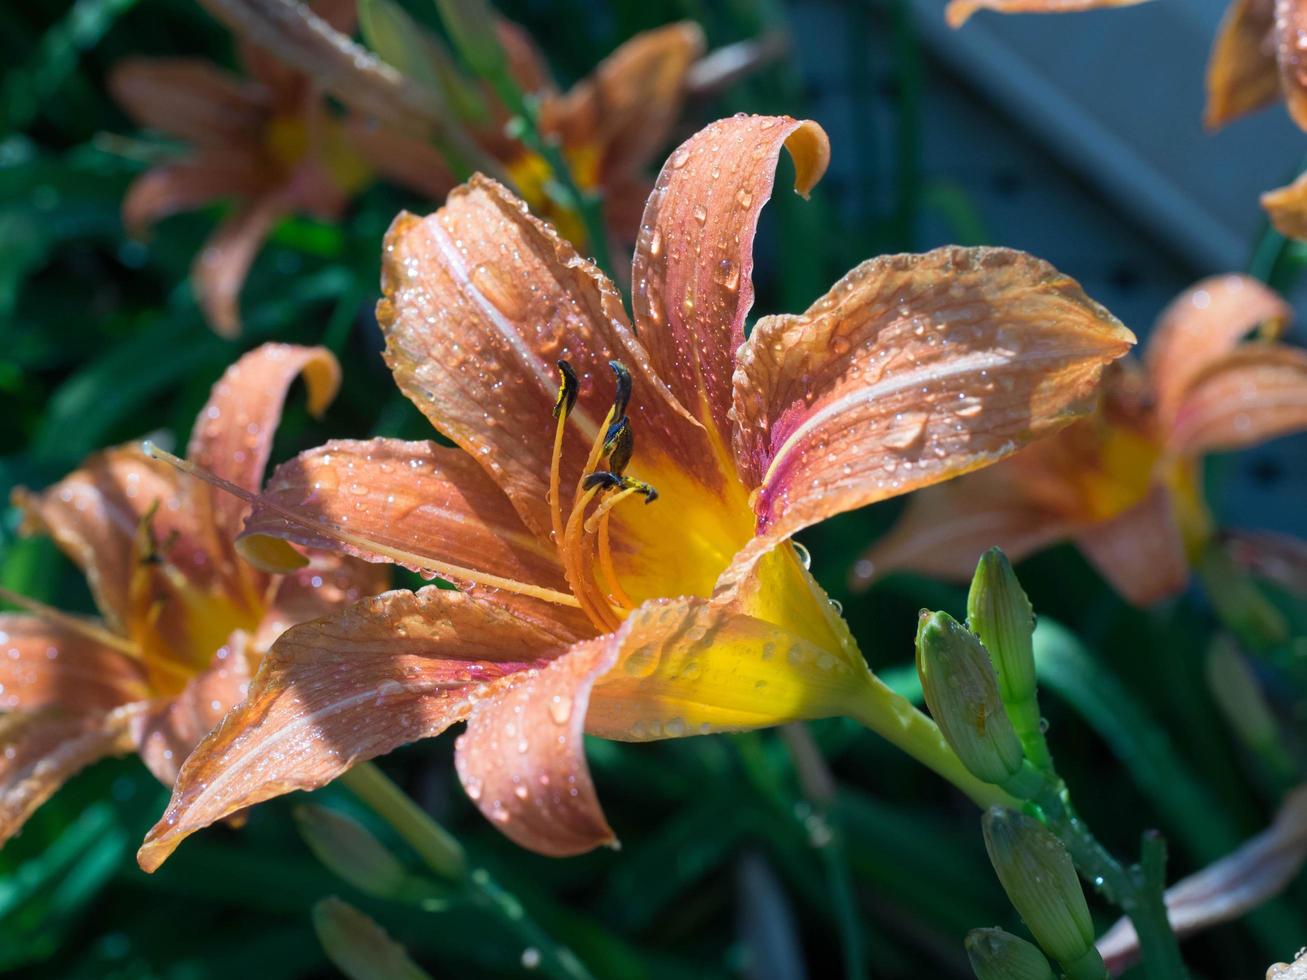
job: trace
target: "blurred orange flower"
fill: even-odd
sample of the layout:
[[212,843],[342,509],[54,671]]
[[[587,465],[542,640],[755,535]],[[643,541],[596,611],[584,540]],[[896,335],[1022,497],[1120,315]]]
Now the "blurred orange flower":
[[[384,569],[332,555],[317,556],[312,566],[290,576],[270,576],[237,559],[233,546],[245,505],[128,447],[111,448],[88,459],[84,466],[39,495],[17,489],[14,502],[24,513],[26,532],[46,532],[84,571],[103,619],[90,619],[59,613],[4,591],[5,598],[34,609],[35,614],[0,613],[0,842],[15,834],[27,817],[74,772],[98,758],[135,750],[163,783],[171,785],[186,754],[243,694],[259,655],[287,627],[386,588]],[[248,490],[257,490],[288,387],[299,374],[306,378],[311,410],[320,411],[334,396],[339,374],[334,358],[324,349],[268,344],[248,354],[227,371],[198,418],[188,456]]]
[[[131,234],[141,236],[160,218],[231,198],[237,206],[209,238],[192,267],[192,284],[212,329],[227,337],[240,333],[239,293],[255,256],[275,224],[289,213],[305,212],[323,219],[337,219],[351,197],[371,181],[374,170],[434,197],[450,187],[439,152],[425,143],[390,130],[334,116],[311,77],[289,68],[264,49],[242,42],[238,49],[250,78],[235,76],[200,58],[133,58],[116,65],[108,82],[115,98],[138,124],[175,136],[189,145],[184,156],[149,170],[133,183],[123,203],[123,220]],[[355,0],[315,0],[314,10],[343,32],[352,31]],[[356,137],[355,130],[366,131],[367,138]]]
[[946,17],[950,26],[959,27],[976,12],[983,9],[1004,13],[1068,13],[1115,7],[1130,6],[1145,2],[1145,0],[950,0],[946,9]]
[[1060,540],[1070,539],[1126,599],[1141,606],[1178,593],[1187,585],[1190,564],[1206,546],[1213,529],[1201,491],[1201,465],[1204,454],[1241,448],[1307,427],[1307,352],[1267,340],[1240,342],[1260,324],[1271,337],[1286,325],[1292,312],[1283,299],[1254,279],[1238,274],[1203,280],[1177,298],[1163,314],[1148,345],[1144,366],[1122,361],[1107,375],[1099,409],[1094,415],[1033,446],[999,466],[913,497],[899,523],[867,552],[854,571],[854,585],[865,587],[881,575],[900,568],[962,581],[970,577],[978,554],[997,544],[1014,560]]
[[470,798],[512,840],[545,854],[571,855],[612,840],[584,760],[582,733],[638,741],[766,726],[799,719],[852,714],[983,801],[996,791],[968,776],[931,721],[871,675],[843,621],[787,539],[830,516],[986,465],[1086,409],[1104,364],[1124,354],[1133,336],[1073,282],[1033,257],[1004,249],[952,249],[874,259],[856,268],[802,315],[764,317],[745,340],[756,225],[783,145],[795,160],[797,190],[804,195],[827,168],[827,135],[812,121],[742,115],[712,124],[677,149],[664,166],[644,214],[632,271],[635,331],[612,283],[501,185],[478,175],[426,219],[401,213],[385,239],[381,321],[387,358],[399,387],[457,448],[384,439],[332,442],[279,468],[253,510],[239,545],[247,558],[275,570],[294,560],[286,540],[441,575],[462,589],[391,592],[285,633],[267,657],[245,703],[226,717],[183,767],[170,806],[139,852],[142,867],[155,869],[187,835],[242,808],[291,790],[321,787],[355,763],[467,720],[456,746],[457,769]]

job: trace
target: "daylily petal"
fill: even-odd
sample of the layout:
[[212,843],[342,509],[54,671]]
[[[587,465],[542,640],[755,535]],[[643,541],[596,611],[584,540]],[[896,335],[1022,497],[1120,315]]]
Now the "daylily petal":
[[389,588],[391,576],[389,567],[328,553],[313,553],[309,565],[281,576],[277,582],[274,593],[253,638],[255,651],[266,651],[281,634],[291,626],[335,612],[366,598],[380,594]]
[[129,730],[141,759],[156,777],[167,786],[172,786],[185,759],[205,735],[220,722],[228,710],[244,699],[251,674],[245,633],[238,631],[215,654],[213,662],[207,669],[193,677],[177,695],[132,717]]
[[111,716],[68,714],[51,711],[17,712],[0,715],[0,845],[15,834],[30,815],[68,779],[85,766],[104,757],[123,754],[132,748],[125,730],[127,713],[121,712]]
[[252,145],[257,139],[267,116],[268,107],[259,87],[200,59],[172,58],[131,58],[115,65],[109,76],[109,87],[115,98],[138,124],[163,131],[199,146],[230,148],[233,144]]
[[1292,317],[1292,307],[1276,293],[1257,280],[1245,275],[1223,275],[1203,280],[1181,294],[1166,307],[1147,343],[1145,357],[1158,405],[1157,409],[1163,430],[1168,425],[1191,382],[1208,367],[1233,350],[1245,336],[1261,324],[1270,321],[1285,325]]
[[[198,416],[186,451],[189,461],[240,487],[258,493],[290,386],[300,376],[305,382],[309,413],[319,417],[332,402],[340,385],[340,366],[328,348],[267,343],[247,353],[225,370]],[[224,551],[239,532],[248,504],[197,479],[186,482],[193,502],[204,510],[204,524],[213,526]]]
[[785,627],[738,611],[737,601],[691,598],[650,601],[631,614],[617,633],[609,635],[611,667],[594,686],[585,731],[607,738],[634,741],[767,727],[794,721],[853,714],[864,691],[865,664],[857,650],[819,644]]
[[1026,13],[1070,13],[1104,8],[1128,6],[1140,3],[1145,0],[950,0],[946,10],[946,18],[951,27],[958,28],[976,12],[983,9],[1009,14]]
[[1274,20],[1278,62],[1282,90],[1290,115],[1300,128],[1307,130],[1307,54],[1303,49],[1302,38],[1307,35],[1307,4],[1299,0],[1276,0]]
[[682,107],[686,76],[692,64],[702,55],[706,43],[700,26],[688,20],[638,34],[617,48],[589,75],[550,108],[551,128],[556,128],[565,146],[591,150],[600,156],[597,178],[606,187],[611,179],[639,173],[663,147]]
[[744,340],[744,320],[753,302],[753,242],[760,211],[771,195],[779,153],[785,146],[795,161],[796,191],[805,196],[823,175],[829,160],[829,143],[825,132],[814,122],[780,117],[738,116],[712,123],[681,145],[665,163],[647,204],[633,263],[633,304],[636,326],[655,369],[686,409],[698,417],[715,436],[723,454],[729,452],[731,392],[736,350]]
[[[210,0],[201,0],[201,5],[206,7],[215,18],[231,27],[237,38],[240,60],[248,72],[263,85],[272,104],[281,112],[293,112],[302,105],[305,98],[317,98],[309,91],[313,81],[311,74],[293,66],[279,56],[277,45],[264,46],[255,43],[227,17],[227,4]],[[327,27],[348,37],[353,34],[357,18],[357,0],[311,0],[306,6],[311,13],[322,20]]]
[[246,155],[237,153],[224,153],[216,149],[208,149],[198,157],[153,168],[142,175],[131,184],[123,203],[123,222],[129,234],[138,238],[144,237],[151,225],[165,217],[200,207],[224,197],[252,196],[265,183],[266,177],[260,173],[256,163]]
[[429,587],[417,593],[393,591],[287,631],[268,654],[244,701],[191,754],[179,775],[173,797],[162,819],[148,834],[137,858],[144,869],[155,870],[186,836],[245,807],[291,791],[325,785],[356,762],[378,756],[402,744],[439,733],[468,714],[477,698],[492,696],[496,681],[539,663],[578,638],[535,608]]
[[1183,592],[1189,581],[1189,569],[1184,542],[1167,489],[1159,485],[1146,499],[1110,520],[1082,530],[1075,538],[1078,548],[1120,595],[1136,606],[1146,606]]
[[1207,99],[1203,124],[1212,129],[1219,127],[1233,119],[1276,101],[1282,93],[1272,35],[1275,19],[1274,0],[1232,0],[1223,17],[1208,63],[1206,81]]
[[[1301,786],[1289,792],[1270,827],[1250,839],[1232,853],[1168,888],[1164,896],[1172,929],[1182,938],[1223,922],[1234,920],[1271,899],[1291,883],[1307,859],[1307,788]],[[1137,934],[1128,919],[1122,918],[1095,943],[1112,973],[1119,973],[1137,960],[1139,951]]]
[[1175,454],[1188,455],[1239,449],[1307,428],[1307,351],[1276,344],[1254,343],[1242,346],[1198,377],[1190,386],[1182,403],[1178,406],[1167,446]]
[[455,762],[463,787],[484,815],[515,843],[542,854],[559,857],[575,855],[617,841],[603,816],[585,759],[583,735],[591,685],[612,663],[607,643],[600,639],[578,644],[556,660],[537,669],[527,669],[501,681],[488,696],[477,698],[467,719],[467,729],[456,741]]
[[[425,442],[375,439],[366,441],[334,440],[278,467],[250,517],[238,546],[249,561],[274,570],[284,570],[271,564],[280,556],[267,539],[290,540],[306,549],[343,552],[374,562],[396,562],[398,554],[430,559],[430,563],[399,562],[419,572],[450,564],[529,584],[566,589],[555,549],[528,530],[502,491],[471,456],[461,450]],[[339,537],[341,531],[386,547],[388,551],[376,552]],[[286,520],[287,513],[304,518],[305,525]]]
[[58,707],[71,712],[108,711],[120,705],[147,697],[148,691],[140,666],[120,651],[98,643],[75,630],[28,615],[0,614],[0,710]]
[[584,755],[582,732],[612,739],[637,741],[764,727],[801,719],[848,714],[865,691],[866,666],[854,647],[828,649],[772,623],[739,612],[740,593],[724,600],[682,599],[650,601],[632,613],[615,633],[577,644],[548,665],[514,675],[490,696],[479,699],[457,744],[456,765],[469,796],[500,830],[523,847],[556,857],[577,854],[615,841],[597,800]]
[[1104,365],[1124,354],[1135,339],[1109,312],[1088,298],[1074,281],[1030,255],[1006,249],[948,247],[920,255],[884,256],[859,265],[803,315],[763,317],[741,350],[735,379],[736,457],[747,484],[757,488],[754,504],[759,531],[778,539],[829,516],[951,478],[999,460],[1033,439],[1056,430],[1088,408]]
[[500,185],[479,175],[450,194],[444,208],[423,219],[401,213],[386,236],[383,269],[383,299],[376,310],[387,341],[386,357],[398,385],[439,430],[476,458],[502,487],[528,526],[547,541],[551,524],[548,488],[554,429],[552,411],[558,388],[557,359],[568,359],[580,379],[579,401],[569,417],[563,459],[564,514],[589,448],[612,401],[615,387],[607,361],[617,357],[630,368],[641,433],[635,447],[658,447],[683,454],[686,467],[713,475],[712,458],[694,438],[694,425],[678,413],[631,332],[617,292],[605,277],[548,226],[526,213],[522,204]]
[[442,200],[457,183],[442,154],[429,142],[417,139],[394,128],[357,114],[352,114],[343,122],[350,146],[378,174],[388,180],[433,200]]
[[913,493],[897,523],[857,560],[850,574],[850,586],[862,591],[884,575],[903,570],[953,581],[966,581],[971,577],[980,556],[991,547],[1000,547],[1013,562],[1072,535],[1075,526],[1063,515],[1050,511],[1022,495],[1017,471],[1007,461],[980,472]]
[[1307,173],[1303,173],[1292,184],[1261,194],[1260,205],[1267,213],[1270,221],[1281,234],[1299,240],[1307,240]]
[[207,538],[195,525],[194,516],[184,508],[177,475],[171,467],[145,457],[135,445],[103,451],[87,459],[82,467],[39,494],[18,488],[12,497],[24,515],[22,530],[27,533],[47,533],[85,574],[97,605],[113,632],[125,635],[129,612],[129,590],[135,563],[134,541],[142,517],[156,504],[155,531],[160,542],[176,537],[168,557],[197,582],[208,582],[214,574],[207,550]]
[[269,233],[278,220],[291,210],[289,203],[280,192],[266,193],[240,206],[236,212],[226,219],[206,242],[192,267],[192,285],[199,303],[212,329],[222,336],[230,338],[240,334],[239,294],[255,256]]

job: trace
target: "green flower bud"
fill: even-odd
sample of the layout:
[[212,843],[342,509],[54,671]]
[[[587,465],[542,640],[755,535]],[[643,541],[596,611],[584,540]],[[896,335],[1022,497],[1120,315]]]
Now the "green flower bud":
[[391,980],[431,980],[430,976],[411,959],[402,946],[397,943],[369,916],[336,897],[329,897],[318,902],[312,909],[312,922],[324,951],[341,973],[350,978],[387,978]]
[[312,851],[327,868],[364,893],[380,897],[395,897],[405,889],[410,879],[407,870],[378,839],[360,823],[346,815],[315,804],[305,804],[295,808],[294,815],[301,835]]
[[[995,672],[986,652],[977,637],[946,613],[922,611],[917,637],[917,666],[927,704],[944,737],[973,776],[989,783],[1007,787],[1015,777],[1023,784],[1029,768],[1023,771],[1024,753],[999,696]],[[1012,789],[1015,794],[1027,798],[1033,788],[1022,785]]]
[[967,609],[968,623],[991,655],[1003,700],[1009,704],[1032,698],[1037,690],[1032,638],[1034,627],[1033,608],[1004,553],[999,548],[992,548],[981,557],[970,586]]
[[1034,615],[1031,604],[1006,557],[1000,549],[994,547],[983,555],[974,574],[968,598],[968,625],[977,634],[992,660],[1004,706],[1028,759],[1038,770],[1052,770],[1052,760],[1044,737],[1036,693],[1036,677],[1033,650]]
[[966,936],[965,947],[970,964],[978,980],[1055,980],[1055,975],[1045,956],[1031,943],[997,928],[974,929]]
[[1085,898],[1071,858],[1063,844],[1037,820],[1014,811],[995,806],[986,812],[982,821],[986,848],[993,866],[1008,897],[1045,953],[1060,963],[1064,971],[1073,978],[1106,976],[1105,968],[1094,946],[1094,929]]

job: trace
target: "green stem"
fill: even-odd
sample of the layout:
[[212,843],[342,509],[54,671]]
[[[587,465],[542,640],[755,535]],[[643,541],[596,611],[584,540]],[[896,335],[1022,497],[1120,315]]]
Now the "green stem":
[[338,779],[410,845],[430,868],[442,876],[464,884],[476,904],[503,917],[517,934],[517,938],[538,955],[538,968],[547,975],[563,980],[593,980],[593,976],[571,950],[556,942],[528,916],[520,902],[496,883],[486,870],[478,868],[469,872],[464,851],[458,841],[436,822],[372,762],[364,762],[354,766]]
[[875,675],[869,674],[869,683],[863,697],[852,708],[849,715],[951,783],[970,798],[983,810],[994,805],[1020,809],[1020,802],[1000,788],[980,780],[970,773],[944,738],[937,725],[903,696],[897,693]]
[[1038,769],[1045,772],[1052,770],[1052,760],[1043,731],[1043,721],[1036,697],[1031,697],[1004,705],[1027,758]]
[[432,870],[447,879],[459,880],[467,874],[466,856],[459,842],[435,821],[372,762],[364,762],[354,766],[339,778],[340,782],[379,816],[386,820],[401,838],[405,840]]
[[1127,867],[1122,865],[1094,836],[1086,824],[1074,813],[1063,781],[1051,776],[1033,801],[1042,813],[1046,824],[1066,847],[1081,875],[1106,898],[1121,909],[1130,918],[1138,936],[1145,975],[1152,980],[1185,980],[1187,973],[1180,955],[1178,940],[1171,927],[1163,899],[1165,847],[1162,837],[1154,832],[1146,833],[1140,864]]

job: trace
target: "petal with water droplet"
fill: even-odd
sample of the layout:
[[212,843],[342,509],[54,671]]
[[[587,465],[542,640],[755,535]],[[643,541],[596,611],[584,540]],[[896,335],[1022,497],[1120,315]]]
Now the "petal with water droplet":
[[108,717],[100,714],[67,714],[56,711],[16,712],[0,715],[0,844],[7,840],[20,829],[25,820],[69,778],[85,766],[100,759],[129,751],[132,744],[125,731],[127,714],[126,710]]
[[1164,429],[1170,423],[1189,385],[1205,369],[1232,351],[1247,334],[1262,324],[1271,324],[1273,333],[1279,333],[1292,318],[1292,309],[1284,299],[1257,280],[1244,275],[1233,274],[1206,278],[1180,294],[1162,313],[1146,346],[1146,361],[1157,401],[1158,416]]
[[1177,409],[1167,444],[1174,453],[1193,454],[1240,449],[1307,428],[1307,352],[1278,344],[1246,343],[1209,368],[1192,382]]
[[[261,564],[276,556],[261,538],[285,539],[310,550],[345,552],[374,562],[393,561],[392,555],[373,552],[336,536],[340,530],[405,553],[549,588],[566,589],[554,548],[528,530],[502,491],[471,456],[461,450],[427,442],[376,439],[365,441],[335,440],[301,455],[277,468],[249,518],[238,545],[244,555]],[[300,516],[305,524],[286,520],[289,514]]]
[[205,738],[182,767],[168,809],[146,838],[137,858],[145,870],[156,869],[186,836],[243,808],[297,789],[314,789],[329,782],[354,763],[385,753],[402,744],[438,734],[468,714],[479,699],[491,697],[506,677],[542,664],[578,638],[576,633],[530,605],[427,587],[416,593],[396,590],[357,604],[341,612],[288,630],[272,648],[250,688],[248,698]]
[[617,358],[629,369],[633,384],[631,411],[637,427],[636,461],[645,445],[660,447],[711,479],[715,472],[701,432],[674,402],[656,377],[629,327],[620,298],[612,284],[551,228],[526,213],[524,205],[500,185],[481,176],[451,193],[443,209],[422,219],[406,213],[396,219],[386,237],[379,320],[386,335],[386,357],[398,385],[437,428],[477,459],[508,496],[528,526],[545,541],[550,529],[548,486],[555,425],[552,412],[558,386],[557,360],[568,360],[580,380],[579,397],[566,429],[562,464],[563,511],[566,515],[584,460],[614,397],[615,381],[607,362]]
[[149,692],[140,665],[121,651],[112,649],[61,625],[28,614],[0,614],[0,711],[57,707],[70,712],[107,711],[120,705],[147,697]]
[[1104,365],[1126,353],[1134,336],[1069,278],[1025,253],[1004,249],[948,247],[923,254],[878,257],[854,269],[802,315],[763,317],[741,350],[735,379],[736,459],[748,485],[759,488],[753,500],[760,532],[778,539],[834,514],[957,476],[1008,456],[1036,437],[1051,433],[1089,409]]
[[[327,348],[267,343],[247,353],[229,367],[213,387],[209,399],[199,413],[186,453],[189,461],[251,492],[259,491],[289,388],[298,377],[304,379],[310,414],[321,415],[334,398],[340,383],[340,366]],[[190,500],[214,526],[217,547],[230,555],[231,541],[240,532],[247,504],[196,479],[185,481]]]
[[718,433],[721,445],[729,445],[731,389],[736,350],[744,339],[744,321],[753,302],[753,242],[760,213],[771,194],[781,147],[788,148],[796,164],[796,190],[805,196],[823,175],[830,157],[826,133],[814,122],[781,117],[738,116],[711,123],[676,150],[662,170],[646,207],[633,266],[633,304],[637,328],[656,369],[685,407]]

